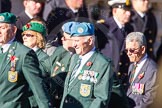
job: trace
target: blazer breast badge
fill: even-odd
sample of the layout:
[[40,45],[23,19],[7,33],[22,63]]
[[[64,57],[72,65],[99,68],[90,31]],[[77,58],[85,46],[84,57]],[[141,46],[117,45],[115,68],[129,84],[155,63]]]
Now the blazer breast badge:
[[80,92],[81,96],[86,97],[90,95],[91,87],[91,85],[85,84],[81,84],[80,88]]
[[8,81],[12,82],[16,82],[18,79],[18,72],[16,70],[16,61],[19,59],[15,56],[13,56],[9,55],[10,58],[9,58],[11,62],[11,67],[9,72],[8,73]]

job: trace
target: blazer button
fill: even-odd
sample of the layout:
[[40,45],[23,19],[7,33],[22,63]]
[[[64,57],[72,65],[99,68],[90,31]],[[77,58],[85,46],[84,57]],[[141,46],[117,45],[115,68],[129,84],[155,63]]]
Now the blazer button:
[[119,76],[122,74],[119,72],[116,74]]
[[65,103],[68,103],[68,100],[66,98]]
[[151,48],[148,50],[152,52],[154,50]]
[[153,43],[153,39],[152,41],[150,38],[149,43]]
[[57,96],[56,94],[55,99],[58,99],[58,95]]

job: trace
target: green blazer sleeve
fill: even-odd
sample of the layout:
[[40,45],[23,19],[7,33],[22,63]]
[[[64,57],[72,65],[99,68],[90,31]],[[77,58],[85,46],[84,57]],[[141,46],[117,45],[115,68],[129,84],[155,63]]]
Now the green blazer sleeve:
[[25,55],[22,65],[23,64],[22,66],[22,70],[25,78],[29,84],[30,88],[31,88],[34,95],[38,104],[39,108],[49,108],[50,106],[50,104],[48,94],[45,93],[48,93],[44,90],[42,82],[43,81],[39,74],[41,70],[39,68],[39,63],[35,53],[33,53],[35,52],[31,50]]

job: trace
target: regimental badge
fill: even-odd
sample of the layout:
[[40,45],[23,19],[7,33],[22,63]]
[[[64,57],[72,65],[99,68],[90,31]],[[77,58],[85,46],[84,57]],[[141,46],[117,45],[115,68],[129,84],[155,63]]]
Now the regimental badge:
[[80,27],[77,29],[78,33],[83,33],[84,31],[85,30],[81,27]]
[[4,21],[5,20],[4,16],[0,16],[0,21]]
[[86,97],[90,95],[91,87],[91,85],[85,84],[81,84],[80,88],[80,92],[81,96]]
[[143,94],[144,92],[144,84],[137,83],[133,83],[132,86],[132,93],[135,94]]
[[63,67],[62,66],[61,71],[65,71],[65,67]]
[[9,71],[8,74],[8,81],[12,82],[16,82],[18,79],[18,72],[16,71]]
[[54,72],[56,72],[59,68],[57,65],[54,69]]

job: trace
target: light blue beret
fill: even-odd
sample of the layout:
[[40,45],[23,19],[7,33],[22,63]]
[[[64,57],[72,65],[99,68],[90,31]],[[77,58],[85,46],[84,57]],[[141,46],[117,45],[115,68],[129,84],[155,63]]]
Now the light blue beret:
[[90,23],[84,22],[81,23],[77,22],[79,23],[74,23],[71,27],[71,36],[74,36],[72,37],[77,36],[83,36],[94,35],[94,25]]
[[72,22],[68,22],[64,24],[63,23],[62,30],[62,31],[66,33],[71,34],[71,28],[73,24],[77,24],[79,22],[70,21]]

